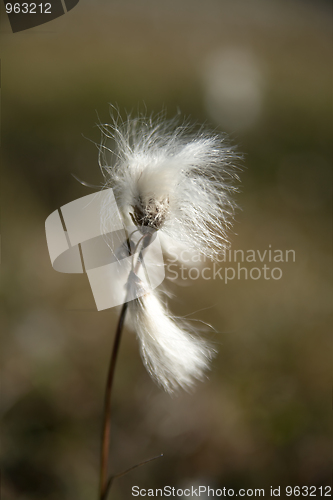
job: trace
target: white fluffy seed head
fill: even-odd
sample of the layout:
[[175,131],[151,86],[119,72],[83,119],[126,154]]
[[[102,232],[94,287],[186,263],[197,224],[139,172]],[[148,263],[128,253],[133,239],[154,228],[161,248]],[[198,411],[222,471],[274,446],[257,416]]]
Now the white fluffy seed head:
[[[186,125],[177,125],[175,121],[156,120],[140,117],[119,124],[115,119],[111,125],[100,125],[103,136],[100,152],[100,166],[105,177],[106,185],[113,188],[118,206],[127,225],[135,224],[141,231],[147,226],[161,231],[177,242],[213,258],[228,246],[228,230],[232,224],[234,209],[232,194],[236,190],[235,183],[238,179],[236,166],[240,158],[233,147],[229,146],[225,137],[217,134],[211,134],[201,131],[195,133]],[[111,151],[109,143],[112,138],[115,142],[115,148]],[[108,152],[113,153],[114,162],[108,160]]]
[[162,386],[170,394],[179,388],[188,389],[192,387],[196,380],[202,380],[205,373],[209,368],[210,361],[215,353],[214,348],[207,342],[196,335],[191,325],[178,318],[173,317],[168,311],[155,292],[150,292],[130,303],[130,311],[132,323],[140,343],[141,356],[148,371],[158,384]]
[[[164,250],[170,253],[170,246],[200,252],[213,259],[228,246],[227,234],[233,220],[234,206],[232,195],[236,190],[235,183],[238,179],[236,166],[241,157],[228,143],[224,136],[202,132],[194,133],[191,128],[174,120],[154,119],[142,117],[119,123],[114,118],[111,125],[99,125],[102,132],[99,161],[107,187],[112,187],[125,226],[135,226],[144,235],[151,229],[159,232],[160,240]],[[205,341],[196,335],[190,324],[171,316],[156,292],[151,292],[129,303],[132,324],[140,341],[142,358],[150,374],[170,394],[179,387],[190,388],[196,380],[203,378],[215,350]],[[106,227],[111,216],[106,203],[101,215],[102,222]]]

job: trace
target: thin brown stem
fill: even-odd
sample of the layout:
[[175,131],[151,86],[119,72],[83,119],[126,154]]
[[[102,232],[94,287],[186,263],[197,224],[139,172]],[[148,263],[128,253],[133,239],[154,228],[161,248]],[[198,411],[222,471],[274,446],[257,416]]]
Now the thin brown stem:
[[[105,392],[104,413],[101,454],[99,500],[105,500],[110,487],[112,483],[113,477],[110,482],[108,478],[109,452],[110,442],[111,414],[111,400],[113,383],[116,364],[122,331],[128,306],[127,296],[122,307],[118,323],[112,350],[108,374]],[[132,272],[136,275],[142,262],[142,252],[149,244],[153,234],[146,234],[142,240],[142,248],[139,253],[137,261]],[[130,254],[130,242],[128,238],[127,244]]]
[[114,479],[120,478],[121,477],[138,468],[146,464],[159,458],[163,457],[163,454],[161,454],[157,456],[144,461],[131,467],[128,469],[120,473],[110,477],[108,481],[106,489],[105,494],[102,499],[103,500],[107,500],[108,493],[110,489]]
[[115,369],[122,331],[128,306],[128,302],[125,302],[122,307],[121,313],[119,319],[115,336],[110,362],[105,392],[104,415],[102,439],[101,459],[100,478],[100,493],[99,498],[102,500],[105,496],[108,480],[109,449],[110,439],[111,415],[111,398]]

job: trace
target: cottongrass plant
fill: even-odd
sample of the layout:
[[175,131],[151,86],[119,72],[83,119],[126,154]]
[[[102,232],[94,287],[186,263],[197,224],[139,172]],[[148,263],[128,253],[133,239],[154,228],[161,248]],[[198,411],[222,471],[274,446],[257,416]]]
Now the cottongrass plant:
[[[140,235],[141,249],[131,275],[134,280],[129,277],[128,286],[145,285],[137,278],[144,247],[148,246],[153,236],[157,231],[163,250],[170,253],[170,245],[178,247],[180,256],[182,248],[191,249],[213,259],[228,247],[228,231],[232,224],[234,212],[233,194],[236,190],[237,173],[240,156],[223,135],[206,132],[202,129],[197,132],[187,124],[172,120],[140,117],[123,122],[114,117],[111,124],[100,124],[102,139],[99,149],[99,162],[105,181],[105,187],[112,187],[125,227],[134,226]],[[114,476],[107,480],[110,426],[111,392],[121,333],[127,310],[129,310],[130,324],[136,332],[140,345],[142,359],[153,379],[168,392],[172,393],[181,388],[190,389],[197,380],[201,380],[208,369],[215,350],[210,343],[199,337],[190,323],[175,317],[170,313],[160,293],[150,290],[142,296],[123,305],[117,330],[111,359],[106,392],[102,452],[100,498],[105,500]],[[109,214],[106,204],[101,215],[103,224],[107,227]]]

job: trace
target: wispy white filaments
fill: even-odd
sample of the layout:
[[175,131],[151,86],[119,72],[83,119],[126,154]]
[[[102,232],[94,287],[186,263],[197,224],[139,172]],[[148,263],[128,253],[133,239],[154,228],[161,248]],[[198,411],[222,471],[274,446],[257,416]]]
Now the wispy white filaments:
[[180,387],[185,388],[191,387],[196,379],[201,380],[215,351],[207,342],[197,336],[189,324],[169,314],[166,308],[155,292],[150,292],[131,303],[131,312],[132,322],[140,341],[142,358],[150,374],[166,391],[171,392]]
[[[213,259],[228,247],[227,233],[232,223],[234,210],[232,195],[236,189],[234,184],[238,178],[236,165],[240,157],[233,147],[229,146],[224,136],[201,131],[194,133],[187,125],[177,125],[174,121],[156,120],[141,117],[118,124],[115,119],[111,125],[100,125],[102,136],[99,161],[107,186],[113,189],[125,226],[135,225],[142,234],[152,230],[158,232],[163,249],[167,252],[170,244],[193,249]],[[148,370],[158,383],[171,393],[177,387],[190,387],[196,379],[201,379],[207,369],[214,350],[203,340],[195,336],[188,325],[172,317],[154,291],[130,303],[132,322],[140,340],[142,356]],[[104,224],[108,217],[107,206],[102,215]]]

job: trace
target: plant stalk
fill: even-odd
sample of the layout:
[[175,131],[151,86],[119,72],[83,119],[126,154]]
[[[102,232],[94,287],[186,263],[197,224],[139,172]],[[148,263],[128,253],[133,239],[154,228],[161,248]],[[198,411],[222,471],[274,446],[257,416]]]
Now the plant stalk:
[[[104,409],[103,429],[102,434],[101,460],[100,471],[100,481],[99,500],[105,500],[113,478],[109,480],[108,476],[109,456],[110,439],[111,417],[111,400],[115,369],[119,348],[121,336],[128,306],[127,297],[122,307],[117,327],[111,355],[105,392]],[[152,233],[145,235],[142,240],[142,247],[139,253],[137,261],[133,271],[136,275],[142,262],[142,252],[149,244],[152,237]],[[131,246],[128,238],[127,244],[130,254],[131,252]]]
[[102,438],[101,460],[100,475],[100,490],[99,499],[103,500],[107,489],[108,481],[109,448],[110,440],[111,414],[111,399],[114,376],[121,335],[123,327],[128,306],[128,302],[124,302],[122,308],[118,323],[112,350],[112,351],[107,379],[105,394],[103,427]]

